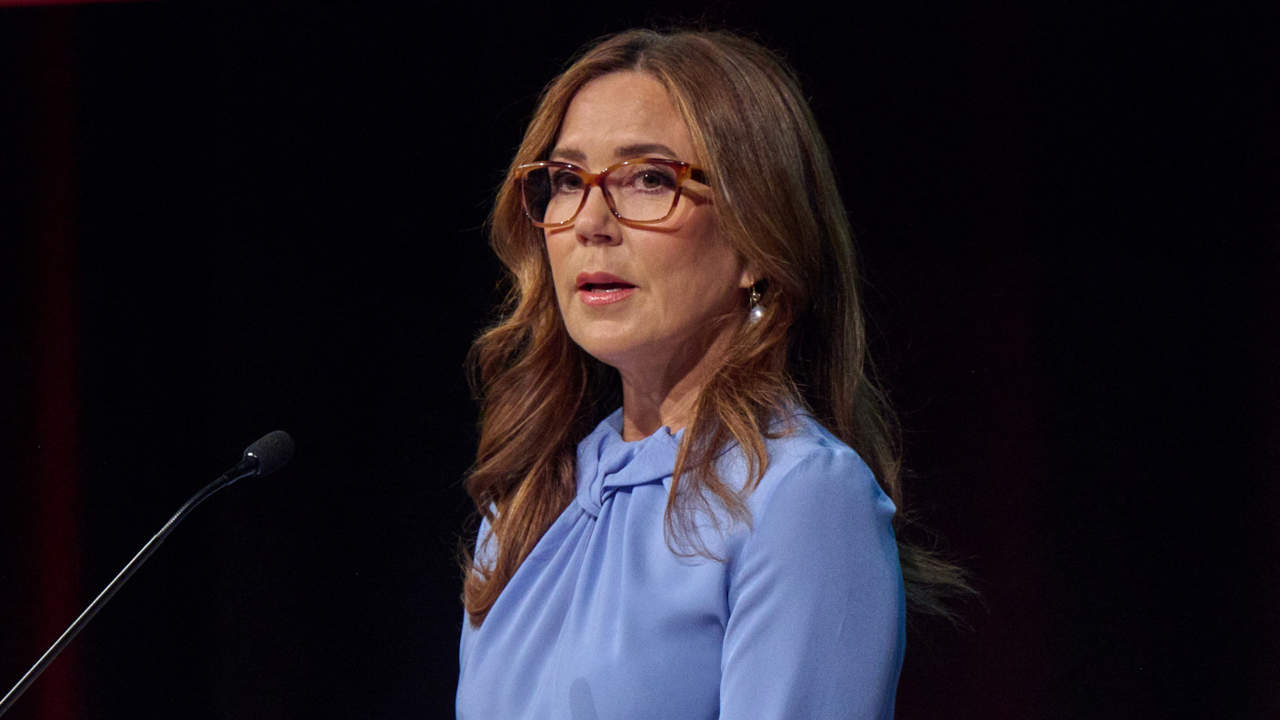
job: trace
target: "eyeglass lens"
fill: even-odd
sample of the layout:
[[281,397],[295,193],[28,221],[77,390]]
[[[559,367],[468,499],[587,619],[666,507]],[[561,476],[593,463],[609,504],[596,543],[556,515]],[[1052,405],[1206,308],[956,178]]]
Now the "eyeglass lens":
[[[676,201],[679,183],[676,169],[660,164],[637,163],[615,167],[604,176],[603,185],[613,208],[622,219],[639,222],[661,220],[670,213]],[[586,183],[580,174],[567,168],[553,166],[531,170],[526,176],[523,185],[526,206],[535,221],[551,224],[565,223],[572,219],[582,205]]]

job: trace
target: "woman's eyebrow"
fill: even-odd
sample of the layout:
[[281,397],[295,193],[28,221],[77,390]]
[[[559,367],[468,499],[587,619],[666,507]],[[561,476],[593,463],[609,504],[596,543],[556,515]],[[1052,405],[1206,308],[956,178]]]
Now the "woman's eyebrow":
[[[636,143],[618,147],[615,151],[615,159],[624,160],[643,156],[660,155],[674,159],[678,157],[677,153],[669,147],[660,143]],[[551,150],[548,155],[549,159],[565,161],[585,166],[588,159],[583,151],[570,147],[558,147]]]
[[677,154],[670,148],[660,143],[643,143],[639,144],[633,144],[620,147],[616,150],[616,156],[620,159],[625,159],[648,155],[663,155],[673,159],[677,158]]
[[572,148],[562,148],[556,147],[549,153],[548,158],[577,163],[585,166],[587,159],[585,153],[579,150]]

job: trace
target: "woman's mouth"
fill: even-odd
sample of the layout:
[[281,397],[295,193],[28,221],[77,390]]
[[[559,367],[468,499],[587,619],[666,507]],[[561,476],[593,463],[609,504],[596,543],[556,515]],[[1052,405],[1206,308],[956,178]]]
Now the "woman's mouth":
[[577,293],[579,298],[588,305],[595,306],[607,305],[626,299],[634,292],[636,286],[630,282],[607,273],[582,273],[577,278]]

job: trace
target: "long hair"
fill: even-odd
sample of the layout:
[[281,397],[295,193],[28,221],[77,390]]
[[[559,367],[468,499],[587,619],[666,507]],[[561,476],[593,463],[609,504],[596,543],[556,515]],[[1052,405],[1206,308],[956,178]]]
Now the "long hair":
[[[751,521],[742,494],[755,488],[769,463],[765,442],[771,421],[799,406],[860,454],[904,518],[896,423],[884,397],[871,378],[851,232],[824,141],[794,75],[775,55],[754,42],[728,33],[683,31],[668,34],[638,29],[609,37],[588,49],[544,91],[496,201],[489,224],[491,245],[507,270],[510,287],[499,321],[475,341],[468,361],[481,407],[480,445],[465,486],[481,516],[489,521],[496,548],[486,548],[486,562],[465,554],[464,605],[477,627],[535,544],[575,495],[576,444],[620,402],[618,373],[585,353],[570,339],[558,312],[542,233],[527,220],[511,176],[516,165],[540,159],[552,148],[571,99],[586,82],[613,72],[635,69],[659,80],[690,131],[699,162],[709,177],[718,232],[762,279],[764,316],[760,322],[739,324],[720,367],[701,390],[677,455],[664,525],[673,551],[705,552],[692,520],[714,502],[733,519]],[[967,589],[960,571],[927,551],[898,542],[909,606],[947,615],[946,596]],[[742,493],[716,476],[715,459],[732,442],[746,455],[748,474]]]

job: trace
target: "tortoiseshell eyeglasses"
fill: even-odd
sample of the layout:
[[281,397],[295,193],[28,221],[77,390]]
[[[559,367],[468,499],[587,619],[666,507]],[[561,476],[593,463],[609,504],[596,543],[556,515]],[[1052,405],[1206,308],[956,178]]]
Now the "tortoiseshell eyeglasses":
[[616,218],[637,225],[659,223],[669,218],[678,204],[685,182],[691,179],[704,185],[707,181],[703,171],[686,162],[663,158],[646,157],[625,160],[594,173],[568,162],[542,161],[518,165],[515,177],[520,189],[524,210],[535,226],[542,228],[556,228],[571,224],[585,205],[591,186],[600,186],[606,203]]

